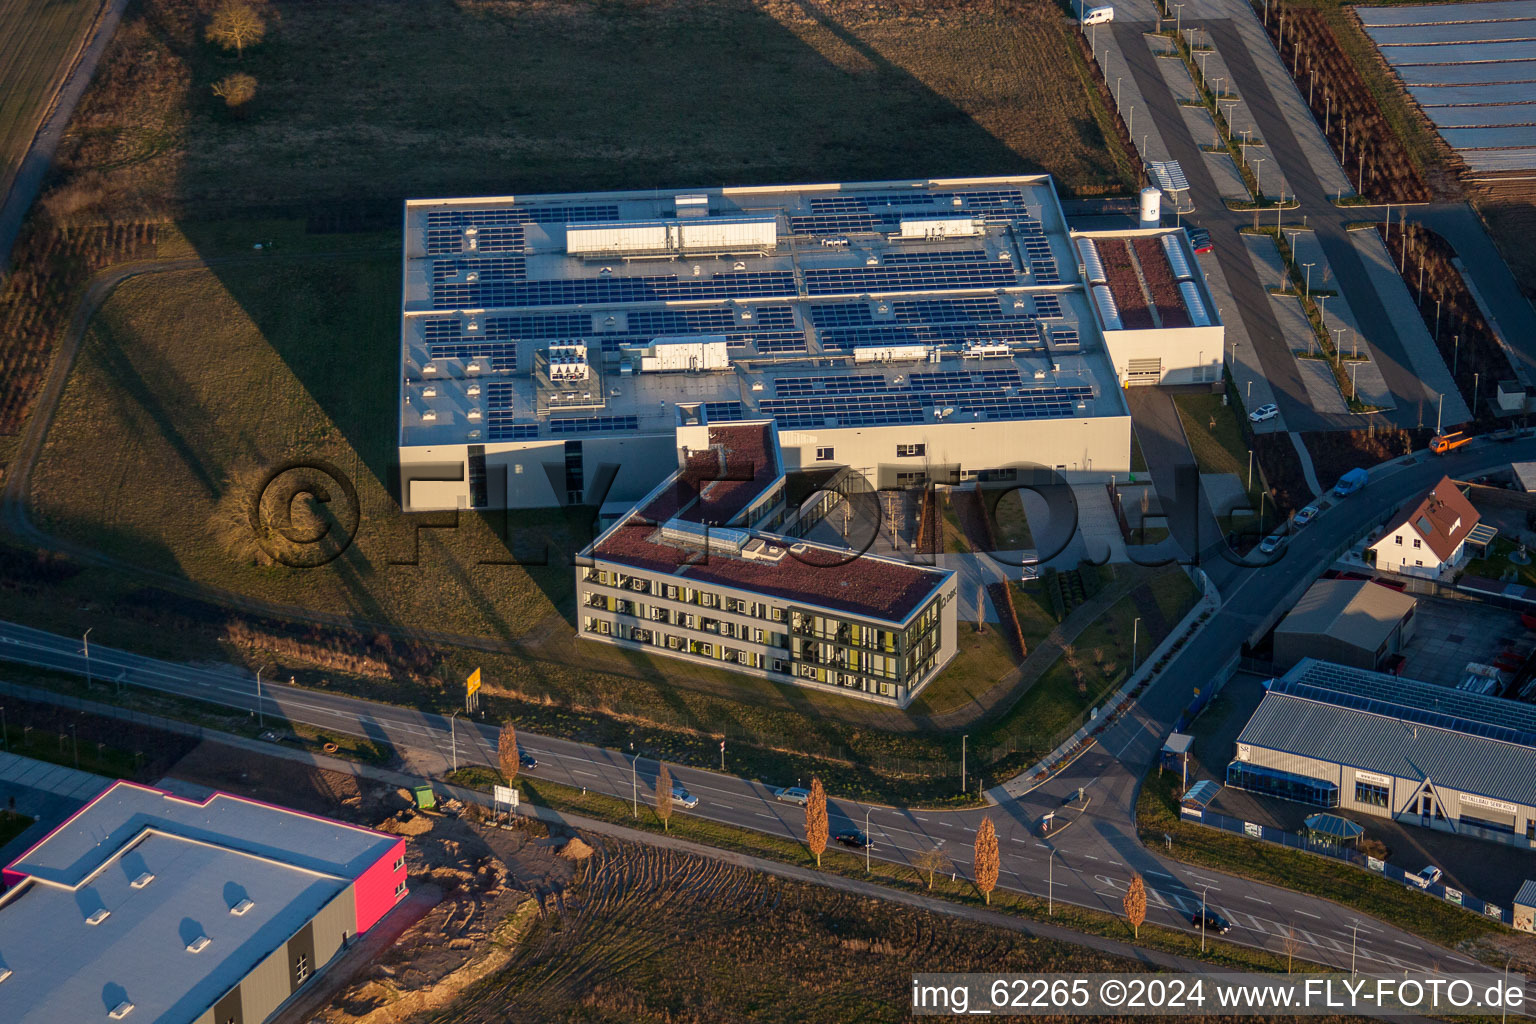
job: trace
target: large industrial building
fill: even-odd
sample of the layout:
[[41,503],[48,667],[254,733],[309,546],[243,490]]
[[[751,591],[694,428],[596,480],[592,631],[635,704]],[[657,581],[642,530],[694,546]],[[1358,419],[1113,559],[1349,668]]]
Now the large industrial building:
[[401,504],[408,510],[633,503],[648,495],[675,464],[679,427],[771,419],[785,471],[838,465],[861,474],[876,488],[904,487],[929,479],[963,481],[1010,463],[1044,466],[1071,480],[1098,480],[1130,470],[1130,422],[1123,385],[1218,380],[1223,351],[1219,318],[1184,232],[1149,227],[1115,235],[1070,233],[1048,176],[410,201],[405,206],[399,456]]
[[1308,659],[1272,683],[1236,742],[1236,757],[1226,768],[1229,786],[1323,807],[1339,808],[1526,848],[1536,848],[1536,708],[1523,703]]
[[374,926],[406,893],[404,839],[224,794],[196,801],[128,782],[115,783],[3,870],[8,890],[0,900],[0,1019],[10,1024],[117,1021],[169,1024],[262,1024],[351,941]]
[[[763,677],[905,706],[956,652],[955,573],[780,534],[787,515],[783,461],[774,420],[678,427],[675,471],[583,552],[583,564],[576,569],[580,636]],[[810,517],[797,509],[790,526],[801,531]]]

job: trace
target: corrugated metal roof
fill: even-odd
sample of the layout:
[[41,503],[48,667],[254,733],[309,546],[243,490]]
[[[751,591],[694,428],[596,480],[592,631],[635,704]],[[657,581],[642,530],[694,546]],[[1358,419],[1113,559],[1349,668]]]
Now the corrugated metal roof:
[[1402,620],[1416,606],[1416,601],[1407,595],[1368,581],[1320,580],[1310,588],[1277,628],[1276,633],[1327,635],[1370,651],[1377,650]]
[[1536,881],[1530,880],[1526,880],[1522,885],[1515,898],[1514,902],[1520,905],[1530,907],[1536,907]]
[[1426,725],[1414,725],[1378,714],[1340,707],[1273,691],[1267,693],[1236,742],[1414,780],[1430,779],[1433,784],[1491,798],[1536,805],[1536,748],[1490,739]]

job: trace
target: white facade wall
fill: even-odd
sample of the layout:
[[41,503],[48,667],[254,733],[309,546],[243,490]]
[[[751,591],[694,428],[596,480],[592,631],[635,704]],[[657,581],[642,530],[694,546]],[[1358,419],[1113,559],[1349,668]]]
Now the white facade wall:
[[1376,541],[1370,549],[1375,553],[1377,568],[1405,575],[1435,578],[1446,568],[1457,568],[1465,559],[1465,543],[1458,544],[1450,560],[1442,562],[1430,546],[1410,523],[1404,523],[1398,529]]
[[1137,330],[1104,331],[1106,347],[1118,378],[1125,381],[1131,360],[1161,359],[1163,375],[1159,383],[1174,384],[1220,380],[1225,353],[1223,326],[1217,324],[1205,327],[1173,328]]
[[[1430,792],[1444,818],[1429,817],[1429,826],[1448,831],[1454,826],[1465,832],[1481,828],[1471,823],[1461,824],[1463,815],[1483,821],[1507,820],[1513,830],[1513,841],[1517,846],[1536,822],[1536,806],[1463,791],[1425,781],[1388,775],[1330,761],[1325,761],[1240,742],[1237,746],[1237,760],[1336,784],[1339,791],[1338,809],[1402,821],[1408,824],[1422,824],[1422,795]],[[1386,806],[1357,798],[1357,783],[1385,787],[1388,793]],[[1489,789],[1497,789],[1498,779],[1489,779]]]

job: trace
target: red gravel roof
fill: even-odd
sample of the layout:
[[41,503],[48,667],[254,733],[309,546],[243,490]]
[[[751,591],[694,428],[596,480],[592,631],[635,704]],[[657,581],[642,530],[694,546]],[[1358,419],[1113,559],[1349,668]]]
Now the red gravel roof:
[[770,423],[714,425],[709,430],[710,449],[687,453],[683,466],[644,507],[634,511],[600,539],[592,551],[593,557],[704,584],[714,584],[899,623],[939,590],[947,572],[808,543],[794,554],[786,549],[801,542],[767,534],[750,535],[786,552],[777,562],[703,551],[700,545],[664,540],[661,528],[670,518],[711,525],[725,524],[768,489],[780,475],[778,449]]
[[[739,558],[663,541],[660,529],[640,513],[634,513],[610,531],[592,551],[593,557],[677,577],[678,583],[716,584],[831,609],[900,622],[938,591],[946,576],[945,571],[916,566],[893,560],[813,545],[796,554],[787,553],[776,562]],[[781,549],[800,542],[767,535],[752,534]]]
[[777,450],[770,423],[742,423],[709,427],[710,448],[687,453],[684,466],[642,512],[650,521],[659,522],[675,517],[698,523],[725,525],[769,488],[780,474]]

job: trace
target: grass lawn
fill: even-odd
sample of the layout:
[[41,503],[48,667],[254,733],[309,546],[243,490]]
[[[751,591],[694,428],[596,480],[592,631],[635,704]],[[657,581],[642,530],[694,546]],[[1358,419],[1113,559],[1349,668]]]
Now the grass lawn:
[[[202,40],[207,5],[191,0],[143,0],[125,20],[60,155],[64,176],[57,207],[165,211],[216,220],[234,209],[296,209],[330,216],[365,208],[392,221],[404,196],[466,195],[1050,172],[1068,194],[1125,193],[1132,183],[1131,166],[1064,54],[1068,29],[1055,6],[990,3],[948,8],[941,16],[917,3],[803,6],[770,0],[605,4],[568,0],[535,4],[425,0],[410,7],[409,31],[402,31],[399,8],[366,0],[271,0],[269,37],[236,62]],[[247,117],[232,118],[211,94],[210,84],[237,67],[258,79]]]
[[1252,488],[1248,488],[1250,455],[1241,420],[1242,410],[1237,404],[1222,405],[1220,395],[1178,395],[1175,401],[1185,433],[1201,474],[1231,473],[1247,491],[1249,508],[1262,511],[1262,515],[1219,514],[1216,519],[1225,536],[1242,531],[1260,537],[1278,521],[1274,502],[1266,497],[1261,477],[1255,464],[1252,478]]
[[[1156,574],[1091,622],[1071,645],[1076,671],[1065,655],[1051,664],[1003,719],[986,731],[977,749],[1005,746],[1037,756],[1053,749],[1084,723],[1086,714],[1122,684],[1131,667],[1134,631],[1138,656],[1143,661],[1196,602],[1199,593],[1181,569],[1170,568]],[[1165,623],[1158,623],[1139,610],[1138,599],[1154,601]],[[1022,615],[1034,603],[1028,596],[1017,603]],[[1143,619],[1138,632],[1133,625],[1139,616]]]
[[940,715],[961,709],[995,689],[1001,679],[1015,668],[1015,661],[1007,640],[994,624],[988,623],[978,632],[973,621],[960,621],[957,625],[957,654],[949,666],[924,688],[908,709],[912,714]]
[[1500,580],[1510,570],[1515,571],[1515,582],[1528,586],[1536,585],[1536,564],[1518,565],[1510,560],[1510,556],[1517,552],[1518,546],[1516,542],[1502,538],[1495,540],[1491,546],[1487,557],[1470,559],[1465,570],[1466,574],[1493,580]]
[[54,92],[103,4],[103,0],[0,0],[0,52],[6,56],[0,63],[0,196],[5,194],[39,126]]
[[[1009,489],[996,494],[995,506],[991,504],[996,545],[1001,551],[1033,549],[1034,542],[1023,500],[1023,490]],[[983,500],[989,500],[995,496],[983,491]]]
[[1504,928],[1468,911],[1410,889],[1364,869],[1320,856],[1211,829],[1181,819],[1177,804],[1177,775],[1151,773],[1144,782],[1138,800],[1138,827],[1143,841],[1162,850],[1164,832],[1173,837],[1170,855],[1188,863],[1219,869],[1296,891],[1307,892],[1359,910],[1426,939],[1455,949],[1482,938],[1505,934]]
[[1044,591],[1044,584],[1038,580],[1027,583],[1016,581],[1009,584],[1013,591],[1016,618],[1026,643],[1031,649],[1046,638],[1058,624],[1054,611]]

